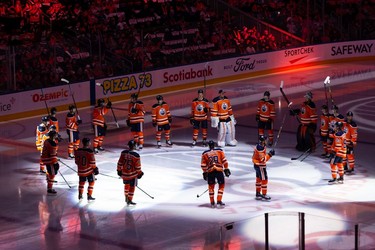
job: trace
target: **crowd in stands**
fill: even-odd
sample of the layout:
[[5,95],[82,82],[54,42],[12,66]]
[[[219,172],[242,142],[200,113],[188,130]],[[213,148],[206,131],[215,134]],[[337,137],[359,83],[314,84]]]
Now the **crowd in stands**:
[[[187,1],[183,0],[18,0],[9,0],[0,2],[0,93],[7,88],[14,75],[16,83],[11,90],[16,91],[60,84],[60,79],[65,78],[73,82],[89,80],[141,71],[188,64],[238,55],[266,52],[296,46],[296,42],[288,36],[271,29],[257,30],[256,26],[246,26],[236,22],[238,17],[225,13],[219,16],[202,0]],[[274,25],[303,39],[307,39],[307,30],[314,30],[313,43],[341,40],[334,30],[337,26],[334,22],[325,29],[328,37],[321,32],[322,23],[329,17],[317,15],[308,22],[297,1],[282,1],[228,0],[229,4],[263,21]],[[357,10],[355,17],[363,21],[373,9],[369,8],[369,13]],[[10,70],[10,60],[14,60],[14,71]],[[332,10],[336,10],[331,3]]]

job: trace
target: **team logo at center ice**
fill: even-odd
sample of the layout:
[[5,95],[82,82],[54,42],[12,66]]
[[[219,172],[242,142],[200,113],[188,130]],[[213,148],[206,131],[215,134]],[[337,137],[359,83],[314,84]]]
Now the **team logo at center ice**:
[[267,112],[268,108],[267,105],[262,105],[261,109],[263,113],[264,112]]
[[226,102],[223,102],[221,106],[221,107],[223,110],[227,110],[228,108],[228,106]]
[[159,114],[163,116],[166,115],[166,110],[163,108],[162,107],[159,111]]
[[203,105],[199,104],[196,106],[196,110],[199,112],[201,112],[203,109]]

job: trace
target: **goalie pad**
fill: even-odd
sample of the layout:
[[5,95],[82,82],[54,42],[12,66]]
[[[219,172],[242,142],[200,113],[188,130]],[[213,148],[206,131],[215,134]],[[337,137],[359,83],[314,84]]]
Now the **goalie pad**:
[[219,123],[219,118],[217,117],[211,117],[211,127],[213,128],[217,128]]
[[235,123],[232,121],[226,123],[226,136],[225,140],[227,145],[234,146],[238,145],[237,144],[237,140],[235,138]]
[[234,119],[234,115],[231,115],[230,118],[234,125],[236,125],[237,122],[235,118]]

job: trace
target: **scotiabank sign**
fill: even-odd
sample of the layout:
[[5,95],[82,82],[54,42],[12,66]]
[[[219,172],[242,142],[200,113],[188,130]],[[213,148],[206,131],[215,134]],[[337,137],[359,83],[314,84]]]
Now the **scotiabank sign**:
[[210,66],[208,66],[203,69],[199,69],[199,70],[191,68],[186,70],[184,69],[176,73],[172,73],[166,72],[163,75],[163,82],[166,83],[170,83],[182,81],[199,79],[204,77],[213,76],[213,68]]
[[32,101],[36,103],[37,102],[42,102],[46,101],[59,99],[61,98],[65,98],[69,96],[69,91],[64,89],[60,89],[62,90],[46,93],[42,94],[42,91],[40,94],[36,93],[35,92],[32,96]]

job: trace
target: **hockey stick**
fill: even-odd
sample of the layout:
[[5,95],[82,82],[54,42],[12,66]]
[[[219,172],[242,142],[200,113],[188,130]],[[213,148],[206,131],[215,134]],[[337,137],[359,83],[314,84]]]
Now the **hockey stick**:
[[200,194],[197,194],[197,198],[201,197],[202,195],[206,193],[209,189],[207,188],[204,192],[199,195]]
[[308,154],[311,150],[311,148],[308,149],[300,154],[300,155],[296,157],[292,157],[291,160],[295,160],[299,159],[306,154]]
[[327,81],[329,93],[330,95],[331,103],[332,107],[335,105],[332,94],[332,92],[330,84],[330,77],[326,77],[329,79]]
[[206,79],[207,67],[209,63],[210,62],[206,62],[205,67],[204,65],[204,70],[203,74],[204,78],[204,96],[206,96]]
[[67,79],[63,78],[61,78],[61,81],[67,83],[69,87],[70,92],[73,100],[74,105],[76,109],[78,120],[81,120],[79,114],[78,107],[77,107],[75,99],[74,94],[71,89],[70,83]]
[[328,75],[324,81],[325,96],[326,101],[326,105],[328,108],[328,102],[327,89],[327,85],[330,80],[330,75],[329,77]]
[[[119,128],[119,124],[116,117],[113,109],[112,106],[110,108],[114,119],[116,124],[117,128]],[[103,84],[99,83],[96,83],[97,86],[101,86],[103,88],[103,92],[104,92],[104,88]],[[107,96],[107,101],[110,102],[109,96],[108,98]]]
[[[307,153],[300,161],[302,162],[313,152],[311,151]],[[321,141],[320,139],[317,144],[316,142],[316,149],[319,144],[320,146]]]
[[64,177],[62,173],[60,172],[62,171],[58,171],[63,179],[64,179],[65,183],[67,184],[69,188],[72,188]]
[[299,118],[296,114],[295,112],[291,107],[292,102],[290,102],[285,93],[283,89],[283,83],[285,82],[281,81],[280,87],[280,91],[282,94],[284,98],[288,105],[289,110],[293,113],[299,123],[301,123],[300,119]]
[[[287,113],[288,112],[286,112],[283,117],[283,119],[277,135],[275,142],[273,145],[273,148],[275,148],[278,142],[283,126],[284,125]],[[288,105],[288,109],[292,103],[291,101]]]
[[77,171],[62,161],[60,160],[62,159],[58,159],[58,161],[62,163],[62,164],[70,169],[75,172],[78,173]]
[[154,199],[154,197],[150,195],[142,189],[137,185],[135,186],[145,194],[151,198],[152,199]]
[[41,86],[41,91],[42,97],[44,100],[45,105],[47,112],[48,115],[50,115],[50,112],[47,104],[46,99],[44,96],[43,86],[42,88]]

